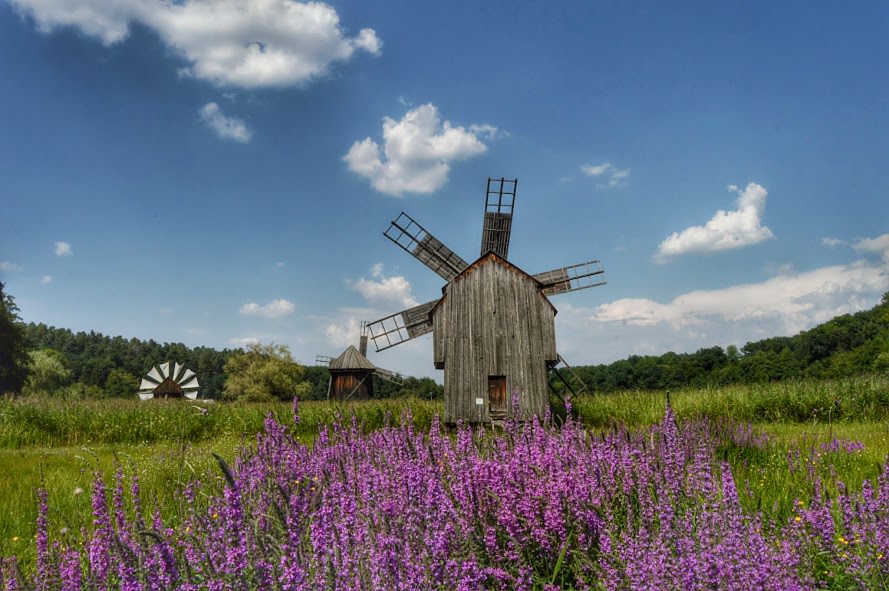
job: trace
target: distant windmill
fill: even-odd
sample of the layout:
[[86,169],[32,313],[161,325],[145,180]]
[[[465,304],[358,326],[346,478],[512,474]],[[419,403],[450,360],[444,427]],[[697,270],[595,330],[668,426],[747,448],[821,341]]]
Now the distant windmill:
[[358,350],[353,345],[349,345],[341,355],[335,358],[322,355],[316,356],[316,364],[327,366],[330,373],[330,377],[327,396],[328,400],[344,401],[353,400],[366,400],[374,397],[373,380],[374,375],[400,385],[401,381],[395,373],[375,366],[366,358],[367,346],[366,324],[362,323]]
[[138,394],[141,400],[148,400],[154,398],[183,398],[194,400],[198,397],[199,384],[195,373],[177,362],[173,364],[166,362],[152,368],[142,380]]
[[556,349],[554,319],[556,311],[547,296],[603,285],[601,262],[596,260],[530,275],[507,260],[517,179],[487,179],[480,257],[471,264],[466,262],[403,211],[383,234],[448,282],[442,289],[443,297],[368,323],[367,328],[378,352],[433,331],[434,366],[444,370],[445,421],[491,422],[503,419],[510,409],[507,392],[518,395],[519,414],[523,417],[543,416],[548,406],[548,370],[562,361]]

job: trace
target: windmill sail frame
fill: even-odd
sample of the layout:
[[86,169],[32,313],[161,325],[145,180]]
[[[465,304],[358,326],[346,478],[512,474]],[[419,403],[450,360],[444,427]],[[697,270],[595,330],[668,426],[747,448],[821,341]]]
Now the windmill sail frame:
[[486,192],[481,243],[480,255],[484,255],[489,251],[493,251],[503,258],[507,258],[511,233],[511,229],[518,179],[506,179],[502,177],[498,179],[488,178]]
[[406,213],[402,212],[390,224],[384,234],[388,239],[413,256],[445,280],[450,281],[468,267],[468,263],[446,246]]
[[369,336],[374,345],[377,352],[393,347],[406,341],[431,332],[433,328],[429,313],[439,300],[437,299],[393,314],[366,324]]

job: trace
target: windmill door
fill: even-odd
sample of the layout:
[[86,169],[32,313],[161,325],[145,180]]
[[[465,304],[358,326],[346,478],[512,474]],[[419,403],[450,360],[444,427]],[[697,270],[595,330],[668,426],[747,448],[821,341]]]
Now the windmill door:
[[489,376],[488,381],[488,394],[489,412],[492,418],[505,416],[507,410],[506,403],[506,380],[505,376]]

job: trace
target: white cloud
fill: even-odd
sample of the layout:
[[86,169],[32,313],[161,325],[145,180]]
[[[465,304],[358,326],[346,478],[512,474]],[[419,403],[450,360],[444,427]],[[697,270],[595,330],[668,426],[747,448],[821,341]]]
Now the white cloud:
[[626,186],[626,179],[630,176],[631,169],[619,169],[609,162],[605,162],[599,165],[588,165],[590,164],[581,165],[580,169],[585,175],[595,177],[602,177],[605,182],[596,186],[603,188],[618,188]]
[[361,278],[355,281],[347,281],[350,287],[361,294],[370,305],[386,309],[393,307],[404,309],[418,305],[418,301],[413,297],[410,282],[401,276],[385,277],[382,263],[378,263],[371,268],[371,278]]
[[40,279],[40,283],[44,285],[48,285],[52,283],[53,279],[53,277],[49,275],[45,275]]
[[823,245],[831,248],[845,244],[846,242],[843,240],[835,238],[825,237],[827,238],[822,238],[821,243]]
[[23,270],[22,266],[9,262],[4,261],[0,261],[0,271],[15,272]]
[[165,44],[189,63],[180,73],[220,85],[246,88],[291,86],[306,83],[326,73],[333,62],[349,60],[359,50],[378,56],[383,44],[372,29],[361,29],[356,37],[347,36],[341,26],[336,9],[322,2],[297,2],[289,0],[35,0],[8,0],[20,13],[33,19],[41,32],[48,33],[60,27],[71,26],[109,46],[127,39],[131,23],[139,23],[153,30]]
[[881,255],[885,263],[889,263],[889,233],[887,233],[871,239],[867,238],[858,239],[853,243],[853,247],[856,251],[874,253]]
[[295,305],[291,302],[285,299],[278,299],[262,306],[252,302],[243,305],[240,310],[240,314],[247,316],[252,316],[261,317],[269,319],[277,319],[291,315],[295,309]]
[[447,182],[451,163],[484,153],[487,149],[481,138],[490,138],[498,131],[492,126],[485,124],[471,125],[467,128],[452,125],[449,121],[442,122],[437,108],[430,102],[407,112],[399,122],[387,116],[383,121],[383,147],[369,137],[355,142],[343,158],[352,171],[369,180],[375,190],[390,195],[401,196],[405,193],[430,193],[439,189]]
[[666,261],[669,257],[690,252],[707,252],[741,248],[774,238],[772,231],[761,224],[761,217],[764,211],[767,194],[766,188],[751,181],[742,192],[736,185],[730,185],[727,190],[738,194],[735,211],[726,211],[720,210],[703,226],[692,226],[680,232],[674,233],[661,242],[656,258],[660,262]]
[[229,139],[243,143],[249,142],[252,136],[252,132],[247,128],[244,122],[240,119],[224,115],[218,106],[214,101],[203,106],[200,110],[200,114],[201,118],[220,138]]
[[634,354],[660,354],[668,351],[685,352],[716,345],[742,344],[768,337],[793,335],[842,314],[857,312],[872,307],[889,288],[889,261],[858,260],[848,264],[820,268],[801,273],[785,273],[758,283],[742,284],[714,290],[695,290],[665,301],[642,298],[623,298],[595,307],[584,307],[558,304],[557,327],[560,351],[574,364],[606,363]]
[[237,347],[247,347],[260,344],[260,339],[253,337],[243,337],[241,338],[233,338],[229,339],[229,343]]
[[866,265],[847,265],[826,267],[794,275],[779,275],[760,283],[744,284],[716,290],[701,290],[685,293],[665,304],[646,299],[627,298],[597,307],[593,319],[604,322],[620,322],[627,325],[646,326],[664,323],[678,329],[712,321],[739,322],[768,318],[779,318],[786,331],[795,332],[839,314],[855,311],[855,301],[863,295],[871,296],[889,289],[889,273],[885,267]]
[[338,348],[344,348],[350,345],[356,345],[359,343],[360,329],[360,321],[355,316],[342,319],[338,321],[329,323],[325,330],[326,341],[330,346]]
[[283,268],[286,266],[284,261],[279,261],[275,263],[275,267],[278,268]]
[[58,256],[72,256],[73,252],[69,243],[62,241],[56,241],[55,244],[55,254]]

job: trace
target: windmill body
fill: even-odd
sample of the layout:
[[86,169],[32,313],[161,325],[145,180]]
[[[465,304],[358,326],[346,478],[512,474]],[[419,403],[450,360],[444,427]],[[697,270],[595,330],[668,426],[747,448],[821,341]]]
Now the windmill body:
[[377,368],[357,349],[350,344],[347,349],[337,358],[330,360],[328,367],[330,374],[330,379],[328,391],[328,399],[337,401],[356,400],[366,400],[373,397],[373,381],[372,377]]
[[444,371],[445,422],[493,422],[510,415],[525,418],[544,415],[548,406],[548,370],[559,362],[555,337],[555,309],[547,296],[603,285],[601,263],[596,260],[531,275],[507,260],[517,180],[488,179],[482,233],[481,256],[470,265],[403,211],[392,223],[384,235],[447,281],[440,298],[368,323],[367,329],[378,352],[433,331],[435,367]]
[[543,293],[539,282],[495,253],[489,251],[450,282],[444,295],[432,310],[434,362],[436,368],[444,370],[445,422],[452,423],[457,421],[500,420],[513,411],[520,417],[543,416],[548,406],[547,369],[558,360],[555,336],[555,309]]
[[327,396],[328,400],[341,402],[357,400],[366,400],[374,397],[374,376],[394,383],[400,386],[402,383],[399,376],[393,372],[376,366],[366,358],[368,339],[366,332],[366,323],[362,323],[358,348],[350,345],[337,357],[329,357],[325,355],[316,355],[316,363],[327,367],[330,375]]

